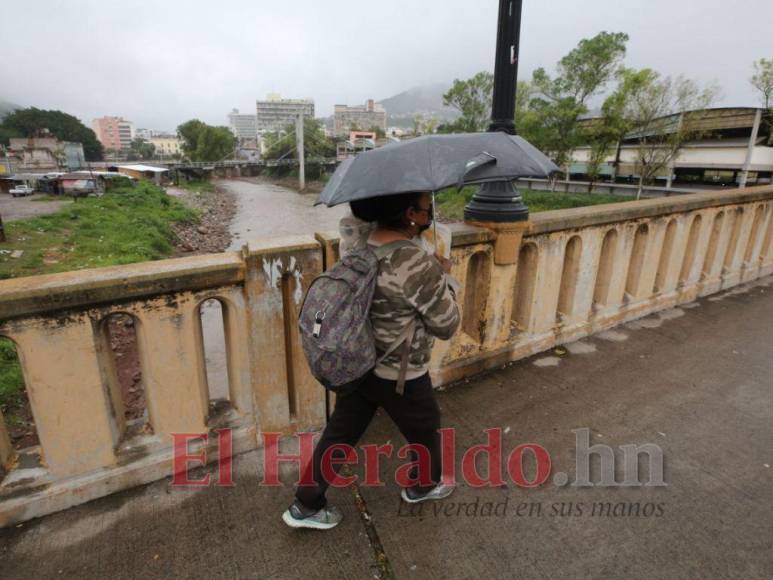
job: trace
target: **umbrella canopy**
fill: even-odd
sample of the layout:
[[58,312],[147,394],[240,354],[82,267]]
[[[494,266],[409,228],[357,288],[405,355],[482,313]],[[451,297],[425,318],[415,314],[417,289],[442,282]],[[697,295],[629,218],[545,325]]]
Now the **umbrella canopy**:
[[521,137],[499,132],[432,135],[392,144],[360,154],[341,163],[321,194],[317,204],[323,203],[330,207],[346,202],[385,195],[419,191],[434,192],[448,187],[488,181],[499,181],[521,177],[545,177],[559,169],[552,161]]

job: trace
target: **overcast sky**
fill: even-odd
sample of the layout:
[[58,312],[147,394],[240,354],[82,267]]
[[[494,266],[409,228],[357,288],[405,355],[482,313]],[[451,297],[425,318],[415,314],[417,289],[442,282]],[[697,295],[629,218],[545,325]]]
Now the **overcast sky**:
[[[369,97],[383,99],[417,85],[468,77],[480,70],[492,70],[498,0],[272,0],[156,0],[30,0],[3,3],[0,68],[0,98],[20,105],[63,110],[90,124],[92,118],[104,115],[122,115],[140,127],[170,130],[193,116],[214,124],[226,124],[226,114],[234,107],[254,113],[254,100],[276,91],[286,97],[313,97],[318,117],[331,115],[334,103],[359,104]],[[717,81],[722,91],[721,105],[756,106],[759,100],[748,83],[752,60],[773,55],[773,4],[772,0],[524,0],[520,78],[529,78],[534,67],[551,67],[581,39],[605,30],[629,33],[627,66],[651,67],[665,74],[683,74],[705,82]]]

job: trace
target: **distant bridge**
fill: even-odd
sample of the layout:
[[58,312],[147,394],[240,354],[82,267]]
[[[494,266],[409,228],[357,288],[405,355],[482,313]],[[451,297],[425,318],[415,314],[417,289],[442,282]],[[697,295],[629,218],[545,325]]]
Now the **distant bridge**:
[[[144,160],[135,162],[113,161],[91,162],[90,167],[95,170],[105,169],[130,163],[140,163],[144,165],[163,167],[173,171],[178,171],[184,173],[214,173],[227,177],[250,176],[258,175],[264,168],[289,167],[298,166],[298,159],[262,160],[241,160],[227,159],[215,161],[164,160]],[[335,158],[306,158],[306,165],[321,165],[332,170],[340,162]]]
[[[215,162],[206,162],[178,161],[165,162],[161,161],[153,163],[165,166],[171,170],[210,170],[230,168],[259,167],[257,168],[272,167],[277,167],[298,166],[298,160],[294,159],[268,160],[223,160]],[[319,158],[315,159],[306,159],[306,165],[314,164],[318,165],[335,166],[339,161],[334,158]]]

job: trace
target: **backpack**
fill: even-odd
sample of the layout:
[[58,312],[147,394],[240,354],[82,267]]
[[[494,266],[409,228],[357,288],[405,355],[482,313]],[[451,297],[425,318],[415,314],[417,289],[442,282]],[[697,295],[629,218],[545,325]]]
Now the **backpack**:
[[298,321],[303,351],[313,376],[327,389],[340,394],[354,391],[366,375],[380,362],[400,345],[404,344],[397,390],[401,395],[404,387],[408,358],[415,328],[415,321],[411,323],[383,355],[378,359],[369,314],[379,269],[379,260],[401,246],[413,243],[407,240],[397,240],[372,249],[366,246],[349,251],[330,269],[317,276],[312,282],[301,307]]

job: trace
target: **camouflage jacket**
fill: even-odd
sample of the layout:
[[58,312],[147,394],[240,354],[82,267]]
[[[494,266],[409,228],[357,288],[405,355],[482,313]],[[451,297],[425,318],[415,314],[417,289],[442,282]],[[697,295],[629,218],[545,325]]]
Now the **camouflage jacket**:
[[[454,334],[460,323],[460,316],[454,293],[439,263],[419,246],[406,245],[399,247],[381,259],[370,315],[378,357],[387,350],[415,318],[416,328],[411,347],[406,380],[416,378],[427,372],[432,348],[435,337],[446,340]],[[384,379],[397,380],[402,348],[398,348],[376,366],[375,374]]]

